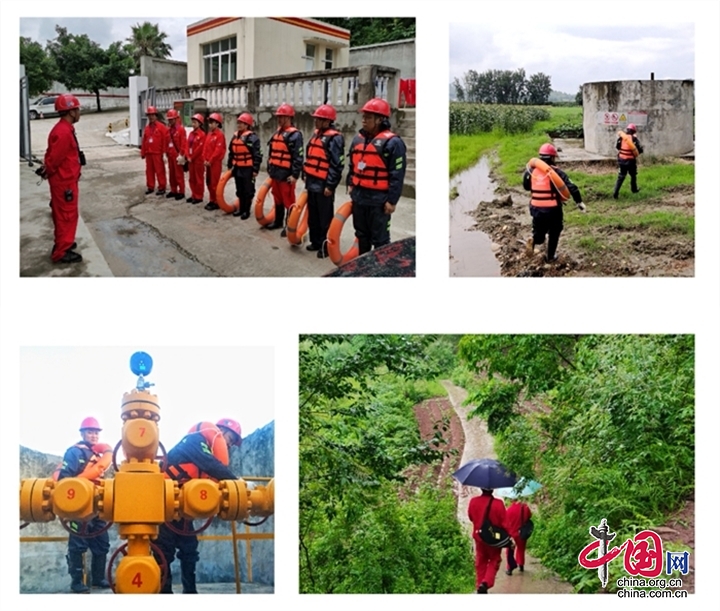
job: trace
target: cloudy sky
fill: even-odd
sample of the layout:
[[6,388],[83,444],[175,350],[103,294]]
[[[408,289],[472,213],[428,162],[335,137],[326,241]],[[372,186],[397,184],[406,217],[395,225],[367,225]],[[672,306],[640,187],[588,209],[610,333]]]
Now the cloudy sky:
[[124,41],[131,36],[133,26],[147,21],[153,24],[158,24],[159,30],[167,35],[164,41],[172,47],[170,59],[181,61],[187,61],[186,45],[186,33],[188,25],[200,20],[199,18],[167,18],[163,17],[111,18],[56,17],[52,18],[24,18],[20,19],[20,35],[41,43],[44,47],[47,41],[56,38],[55,25],[67,28],[68,32],[77,35],[85,34],[93,41],[98,43],[101,47],[106,48],[115,41]]
[[88,416],[96,417],[103,428],[100,441],[114,446],[121,437],[121,403],[123,394],[135,387],[137,377],[130,371],[129,360],[134,351],[145,351],[153,358],[153,370],[146,380],[156,384],[148,390],[157,395],[161,411],[160,438],[167,450],[174,446],[195,423],[229,417],[240,421],[244,437],[274,420],[274,356],[272,348],[196,348],[140,346],[136,348],[120,347],[104,348],[22,347],[20,353],[20,444],[35,450],[60,455],[71,445],[80,440],[78,429],[81,421]]
[[695,77],[694,54],[694,23],[658,26],[603,26],[573,26],[545,23],[522,25],[511,21],[501,24],[450,23],[450,83],[457,77],[462,81],[463,75],[471,69],[481,72],[492,69],[509,70],[524,68],[527,76],[541,72],[551,77],[552,89],[574,95],[582,83],[595,81],[649,79],[652,71],[657,79],[691,79]]

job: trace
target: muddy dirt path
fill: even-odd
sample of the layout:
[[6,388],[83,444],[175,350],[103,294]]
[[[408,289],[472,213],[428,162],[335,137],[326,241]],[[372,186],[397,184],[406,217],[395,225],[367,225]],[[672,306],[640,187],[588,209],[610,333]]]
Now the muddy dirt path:
[[[572,593],[572,586],[557,577],[526,551],[525,573],[515,573],[511,576],[505,575],[506,563],[503,551],[503,562],[497,575],[495,585],[492,589],[491,593]],[[496,458],[493,447],[493,437],[488,433],[486,423],[477,417],[468,420],[467,416],[472,407],[461,405],[467,397],[467,391],[446,380],[441,383],[447,391],[449,400],[463,429],[465,442],[459,463],[462,464],[474,458]],[[471,539],[471,524],[467,517],[467,508],[470,498],[478,493],[478,489],[453,483],[458,500],[457,518],[465,530],[469,539]]]
[[[503,276],[539,277],[544,276],[694,276],[694,241],[692,237],[673,233],[664,233],[648,229],[607,226],[572,226],[572,216],[581,214],[571,201],[564,207],[565,228],[560,237],[557,262],[546,264],[539,247],[532,259],[525,254],[525,243],[530,236],[532,223],[528,208],[528,193],[521,189],[500,186],[488,196],[476,198],[472,215],[475,222],[472,228],[490,237]],[[621,191],[621,201],[616,203],[610,196],[616,170],[615,163],[566,162],[561,166],[573,180],[573,172],[606,175],[610,191],[587,189],[575,178],[590,214],[612,215],[616,207],[626,214],[644,214],[663,211],[689,215],[694,215],[694,188],[685,188],[666,193],[663,197],[650,200],[627,201],[627,194]],[[472,170],[479,174],[488,164],[484,157]],[[482,181],[494,179],[491,171]],[[642,171],[638,176],[641,183]]]

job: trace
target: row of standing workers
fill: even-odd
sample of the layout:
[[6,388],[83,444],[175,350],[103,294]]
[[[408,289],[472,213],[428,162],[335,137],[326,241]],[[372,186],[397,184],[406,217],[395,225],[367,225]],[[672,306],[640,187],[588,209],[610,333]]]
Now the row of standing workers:
[[[158,120],[158,110],[151,105],[146,112],[149,121],[144,130],[140,153],[146,164],[146,196],[153,193],[178,200],[185,199],[184,170],[189,173],[190,196],[185,201],[192,204],[202,203],[206,185],[209,193],[208,211],[220,209],[216,199],[222,172],[222,164],[227,149],[227,168],[232,171],[239,205],[232,214],[244,220],[249,218],[255,191],[255,183],[263,158],[260,140],[253,130],[254,120],[250,113],[242,112],[237,117],[237,129],[228,145],[222,128],[223,116],[212,112],[207,119],[208,131],[204,131],[205,117],[199,113],[192,116],[192,132],[187,136],[179,113],[173,109],[167,111],[168,127]],[[282,228],[281,237],[286,237],[285,222],[290,210],[296,203],[296,182],[303,179],[307,193],[309,242],[305,249],[316,252],[319,258],[327,257],[327,233],[334,215],[334,199],[345,166],[345,142],[343,134],[336,128],[337,111],[332,105],[322,104],[312,114],[315,130],[305,148],[302,132],[293,125],[295,109],[285,102],[274,111],[278,127],[268,142],[267,170],[271,181],[271,191],[274,201],[274,219],[263,227],[269,230]],[[353,224],[360,254],[390,243],[390,221],[401,195],[407,163],[405,142],[391,130],[389,103],[376,97],[362,106],[362,128],[353,139],[348,152],[347,188],[352,202]],[[165,171],[164,155],[168,160],[169,191]]]
[[[242,426],[235,420],[223,417],[216,423],[203,422],[194,425],[178,444],[168,451],[163,467],[166,477],[177,482],[180,487],[191,479],[210,478],[217,481],[238,479],[229,467],[230,448],[242,446]],[[90,593],[91,588],[106,589],[111,587],[106,577],[106,561],[110,546],[107,523],[96,516],[81,528],[79,523],[70,521],[67,560],[71,581],[70,589],[74,593]],[[160,525],[156,544],[167,564],[167,571],[160,593],[173,593],[170,568],[175,556],[179,559],[183,593],[197,593],[195,564],[199,561],[198,540],[192,520],[183,519]],[[101,426],[95,417],[87,417],[80,424],[81,440],[68,449],[53,476],[56,481],[72,477],[80,477],[99,483],[112,454],[112,447],[99,442]],[[88,583],[84,579],[84,552],[91,551],[91,567]],[[156,554],[157,563],[162,564],[162,559]]]

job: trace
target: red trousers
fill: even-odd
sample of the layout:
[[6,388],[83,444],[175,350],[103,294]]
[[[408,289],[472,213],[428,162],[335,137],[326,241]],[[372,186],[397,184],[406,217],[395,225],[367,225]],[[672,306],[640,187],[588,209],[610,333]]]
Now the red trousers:
[[[54,246],[51,256],[52,261],[59,261],[70,248],[75,240],[76,231],[79,217],[78,198],[79,194],[77,183],[59,182],[50,181],[52,219],[54,224]],[[72,201],[66,201],[65,194],[68,190],[72,191]]]
[[282,181],[275,179],[271,179],[271,189],[275,204],[278,205],[283,204],[287,210],[295,203],[295,184],[288,183],[287,180]]
[[222,159],[212,163],[210,166],[206,166],[207,169],[206,180],[209,192],[209,202],[217,202],[217,188],[222,172]]
[[205,167],[202,158],[189,161],[189,182],[192,199],[202,200],[203,198],[205,186],[204,183],[204,179]]
[[475,541],[475,549],[476,589],[483,581],[489,589],[494,586],[495,578],[502,561],[501,554],[502,549],[491,547],[481,542]]
[[146,184],[148,189],[154,189],[155,187],[156,177],[159,190],[166,190],[166,177],[164,160],[162,154],[152,153],[145,154],[146,172]]
[[168,171],[170,187],[170,191],[173,193],[177,193],[184,194],[185,190],[185,181],[183,167],[177,164],[177,156],[172,156],[168,155]]

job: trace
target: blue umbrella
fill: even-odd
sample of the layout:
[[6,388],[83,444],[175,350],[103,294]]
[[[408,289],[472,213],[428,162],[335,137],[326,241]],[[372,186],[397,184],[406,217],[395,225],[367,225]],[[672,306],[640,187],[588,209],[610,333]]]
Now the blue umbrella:
[[542,486],[539,482],[532,480],[526,480],[525,478],[521,478],[514,487],[500,488],[495,490],[495,494],[500,497],[515,498],[530,496],[539,490]]
[[502,488],[514,485],[517,481],[517,477],[506,468],[502,463],[495,459],[485,459],[474,459],[459,468],[453,475],[461,484],[471,486],[488,489]]

